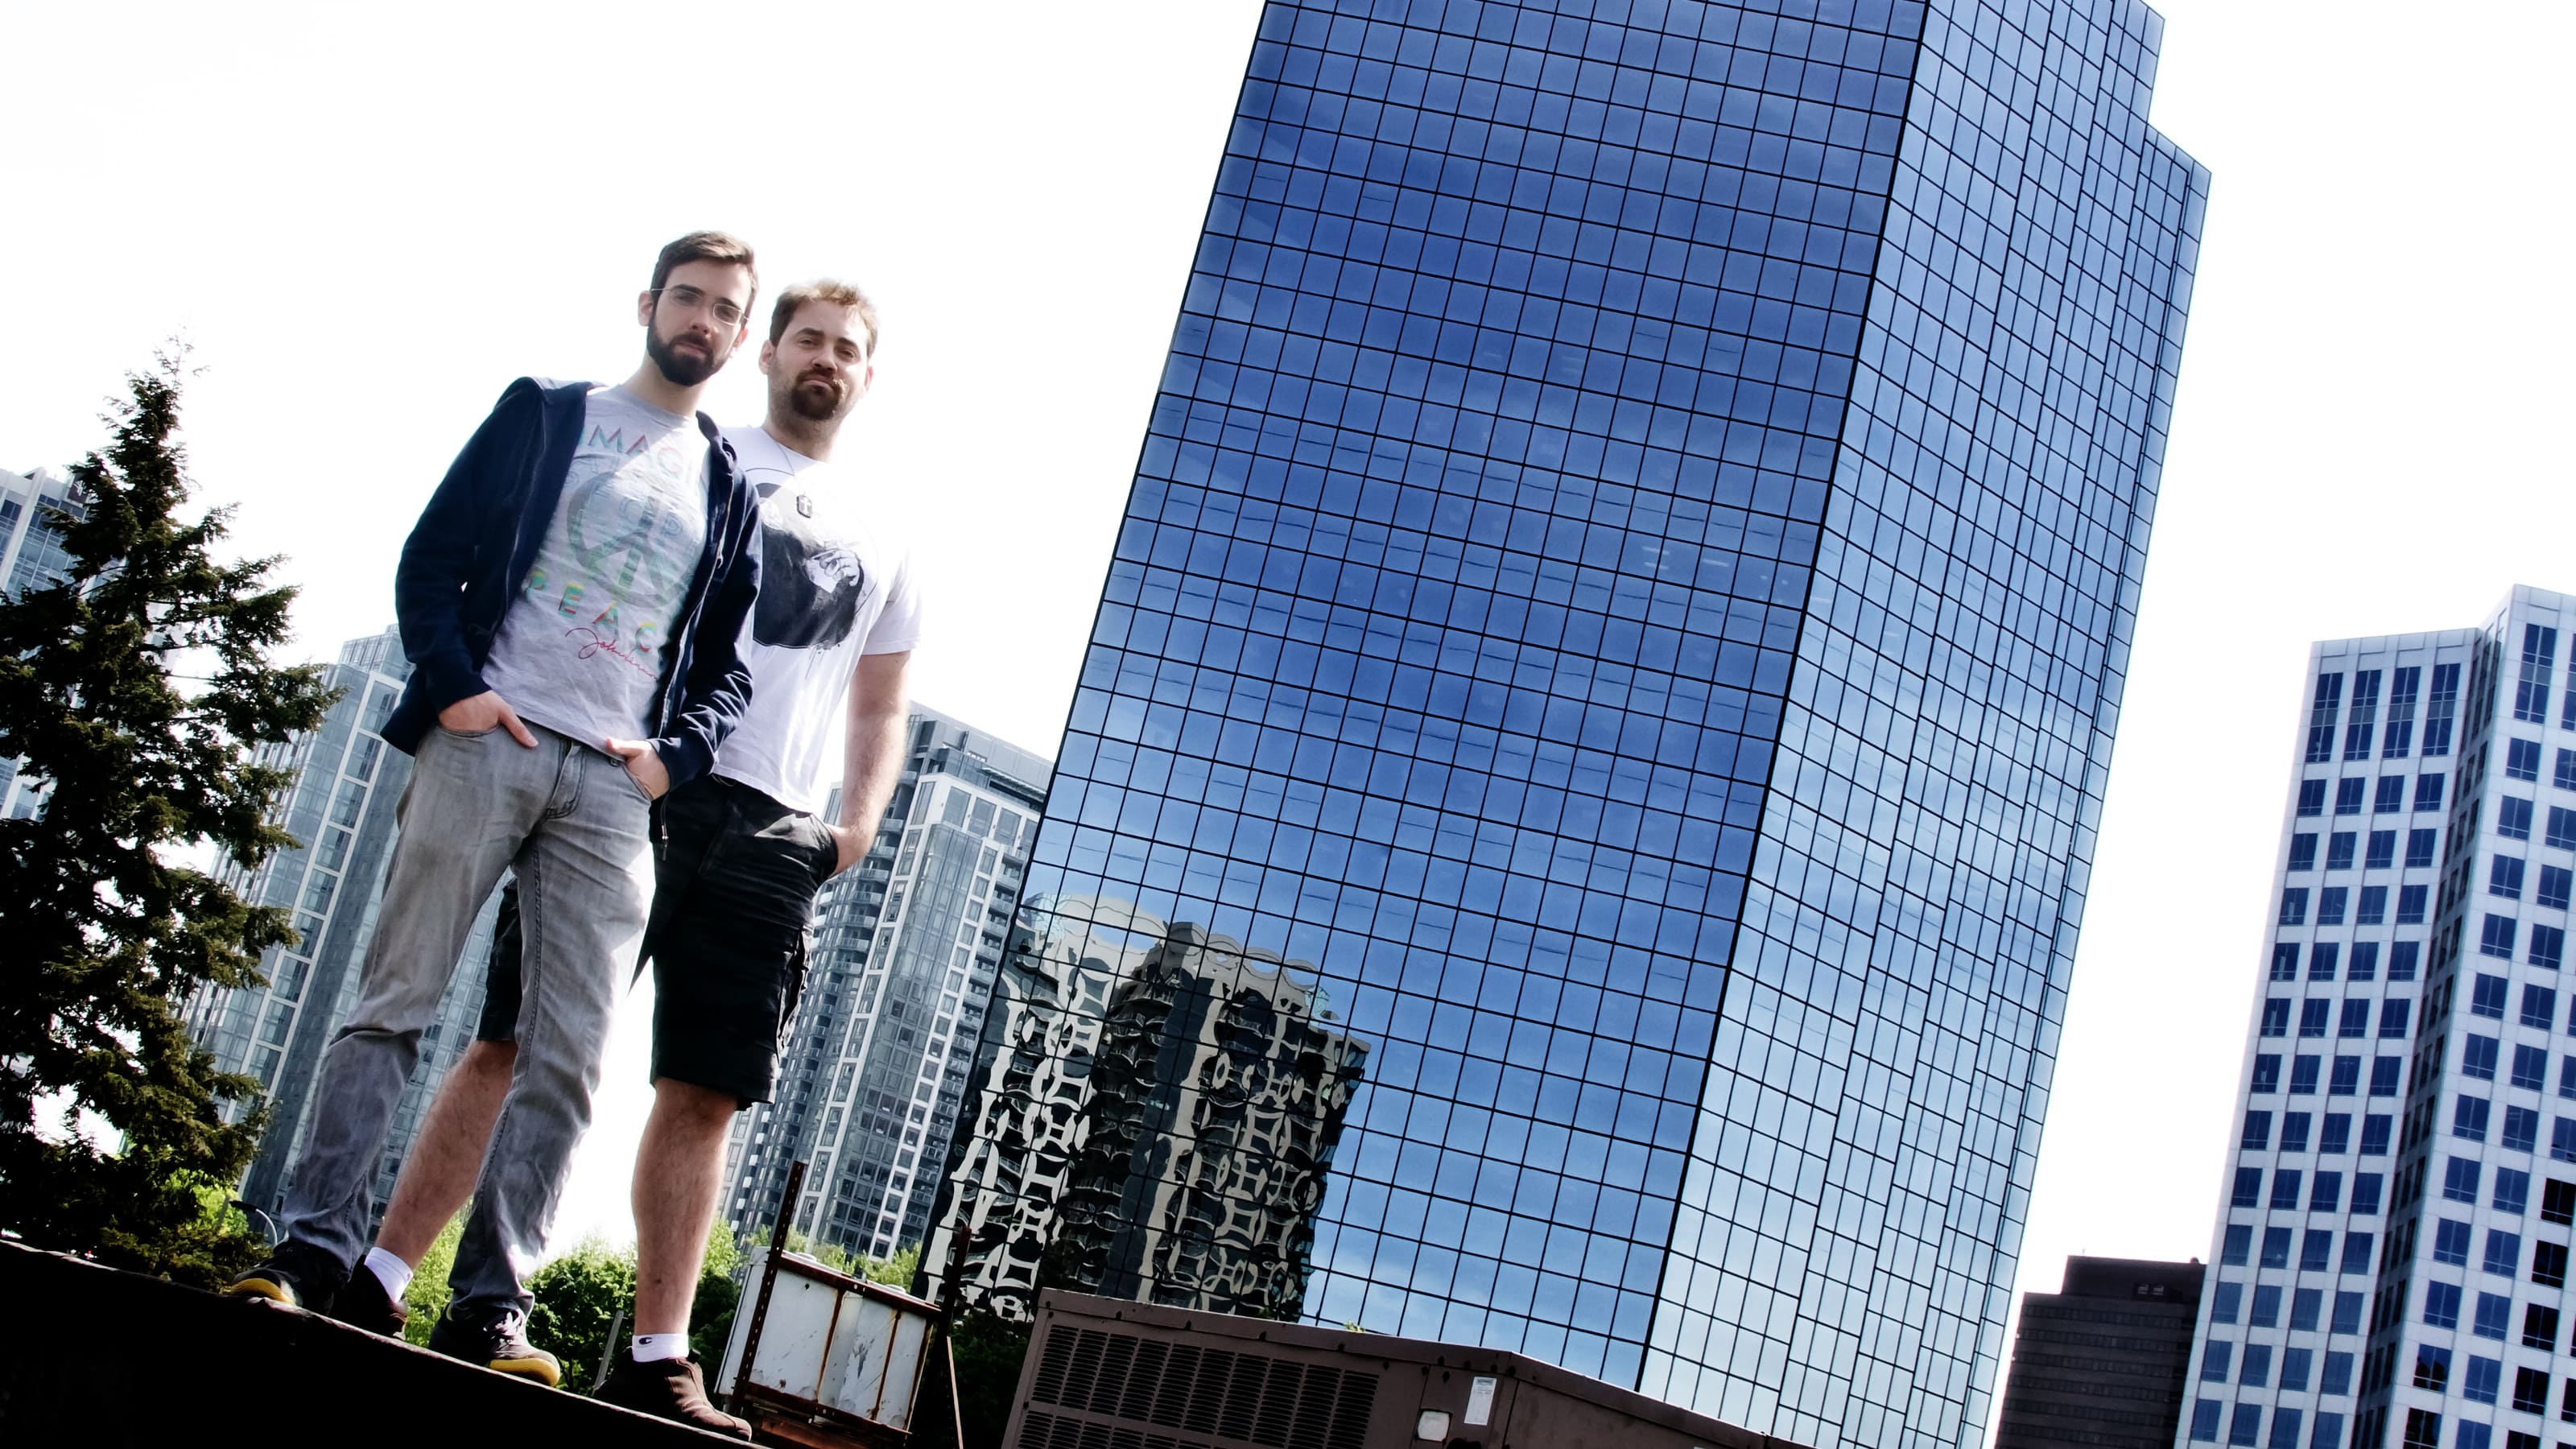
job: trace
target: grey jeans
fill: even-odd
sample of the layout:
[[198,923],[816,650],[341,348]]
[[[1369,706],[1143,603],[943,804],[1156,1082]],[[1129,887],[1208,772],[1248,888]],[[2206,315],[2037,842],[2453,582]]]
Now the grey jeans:
[[288,1236],[352,1268],[364,1251],[372,1185],[392,1114],[417,1061],[420,1043],[482,905],[506,868],[516,872],[524,937],[519,1052],[450,1277],[459,1318],[479,1320],[530,1306],[526,1280],[538,1264],[576,1146],[586,1128],[618,990],[635,964],[651,889],[649,802],[622,762],[534,724],[538,748],[523,748],[502,729],[467,735],[434,728],[422,741],[398,812],[399,830],[353,1008],[326,1050],[315,1089],[312,1127],[285,1199]]

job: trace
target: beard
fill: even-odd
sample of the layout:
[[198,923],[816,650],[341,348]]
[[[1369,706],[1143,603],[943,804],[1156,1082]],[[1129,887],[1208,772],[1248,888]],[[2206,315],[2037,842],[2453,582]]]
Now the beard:
[[648,329],[646,344],[648,355],[668,382],[679,387],[695,387],[707,381],[722,367],[725,357],[711,341],[705,354],[679,351],[672,340],[662,336],[657,329]]
[[809,374],[789,386],[778,400],[797,416],[816,423],[829,422],[838,417],[847,407],[850,392],[846,383],[837,383],[826,377]]

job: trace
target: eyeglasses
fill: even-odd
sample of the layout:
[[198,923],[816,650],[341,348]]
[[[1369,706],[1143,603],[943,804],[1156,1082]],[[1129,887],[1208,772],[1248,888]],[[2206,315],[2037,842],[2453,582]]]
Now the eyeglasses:
[[741,307],[728,299],[711,299],[699,289],[684,285],[676,285],[654,290],[682,310],[706,309],[718,324],[725,327],[738,326],[746,315]]

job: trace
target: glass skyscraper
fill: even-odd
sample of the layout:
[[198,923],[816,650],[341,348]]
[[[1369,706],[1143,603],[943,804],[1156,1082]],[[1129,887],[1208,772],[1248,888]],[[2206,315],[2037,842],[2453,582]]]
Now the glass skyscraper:
[[[2161,22],[2138,4],[1354,0],[1264,10],[1082,672],[997,1003],[1039,1002],[1035,1029],[996,1008],[924,1268],[1005,1315],[1027,1306],[1004,1277],[1514,1349],[1812,1446],[1976,1443],[1993,1384],[2126,668],[2208,178],[2145,119]],[[1306,1003],[1313,1021],[1264,1132],[1201,1140],[1237,1089],[1189,1042],[1119,1054],[1122,1004],[1194,942],[1294,985],[1190,987]],[[1284,1201],[1303,1231],[1226,1227],[1261,1263],[1209,1260],[1114,1247],[1275,1215]],[[1098,1173],[1095,1138],[1125,1143],[1141,1100],[1170,1144]],[[1153,1090],[1098,1086],[1103,1063]]]
[[2571,896],[2576,896],[2576,689],[2567,689],[2559,652],[2576,641],[2576,597],[2518,587],[2481,628],[2321,642],[2311,653],[2276,861],[2276,911],[2253,965],[2262,981],[2247,1032],[2238,1108],[2192,1367],[2192,1406],[2176,1442],[2316,1449],[2535,1449],[2576,1437],[2576,1318],[2565,1292],[2576,1209],[2576,1055],[2566,1054],[2561,999]]

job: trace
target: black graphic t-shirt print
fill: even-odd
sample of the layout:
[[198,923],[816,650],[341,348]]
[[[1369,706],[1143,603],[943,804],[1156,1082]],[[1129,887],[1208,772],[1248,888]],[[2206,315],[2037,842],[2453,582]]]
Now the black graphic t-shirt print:
[[849,638],[870,583],[864,566],[852,550],[818,536],[811,519],[795,507],[791,490],[772,484],[764,490],[761,517],[762,561],[752,632],[755,643],[769,647],[829,650]]

